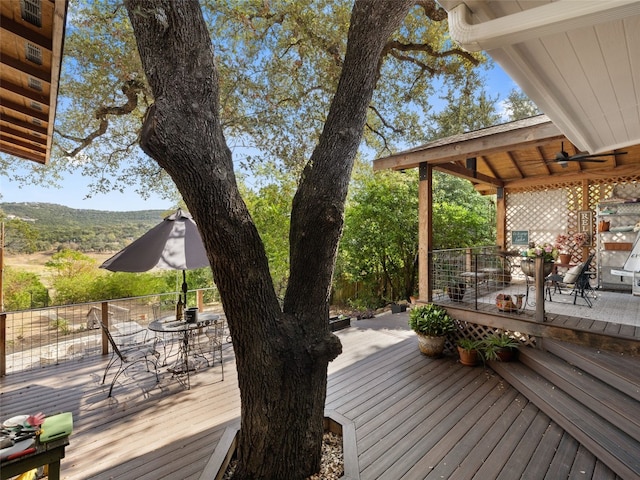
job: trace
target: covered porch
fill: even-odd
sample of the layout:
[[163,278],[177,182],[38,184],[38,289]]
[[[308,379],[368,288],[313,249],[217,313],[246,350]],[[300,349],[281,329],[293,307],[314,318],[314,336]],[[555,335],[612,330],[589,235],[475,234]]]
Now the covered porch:
[[[559,161],[558,153],[563,151],[571,155],[579,153],[573,145],[545,115],[533,117],[446,138],[374,161],[374,169],[404,170],[418,167],[420,176],[419,197],[419,299],[432,302],[439,289],[438,272],[434,270],[434,251],[431,215],[433,172],[438,171],[464,178],[472,182],[478,191],[496,197],[496,249],[503,254],[517,257],[530,241],[537,244],[554,243],[558,235],[585,234],[587,241],[581,245],[570,247],[571,264],[577,264],[592,254],[591,282],[594,289],[606,289],[610,284],[611,270],[622,269],[631,252],[627,250],[617,250],[616,242],[623,243],[625,248],[632,243],[635,232],[626,232],[627,237],[599,232],[598,221],[604,205],[622,191],[629,191],[630,201],[638,201],[633,195],[639,193],[637,183],[640,176],[640,144],[609,152],[597,161]],[[471,259],[464,267],[466,271],[475,274]],[[631,281],[619,289],[631,293]],[[608,256],[608,248],[616,248],[617,256]],[[633,215],[624,221],[632,223],[640,220]]]

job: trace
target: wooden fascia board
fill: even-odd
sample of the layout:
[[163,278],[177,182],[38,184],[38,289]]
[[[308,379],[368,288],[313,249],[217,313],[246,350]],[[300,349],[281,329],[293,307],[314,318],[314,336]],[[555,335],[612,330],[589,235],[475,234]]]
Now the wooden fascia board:
[[374,170],[416,168],[420,163],[425,162],[436,165],[453,161],[463,161],[467,158],[483,156],[507,150],[515,150],[533,145],[541,145],[551,141],[566,138],[552,122],[546,122],[541,124],[515,130],[495,133],[488,135],[439,146],[405,152],[374,160],[373,164]]
[[53,22],[52,39],[52,54],[50,78],[51,83],[50,87],[49,114],[47,136],[47,148],[45,160],[46,165],[49,161],[54,131],[54,125],[57,108],[57,100],[64,42],[66,27],[66,19],[68,11],[68,0],[57,0],[55,3]]
[[505,189],[519,189],[542,185],[549,186],[566,183],[571,183],[586,180],[596,180],[609,179],[613,177],[632,176],[637,174],[640,168],[640,164],[627,165],[596,171],[592,170],[563,174],[556,173],[548,176],[543,176],[531,177],[524,179],[518,179],[504,182]]
[[504,186],[504,182],[500,180],[474,171],[453,163],[444,164],[434,165],[435,170],[454,175],[468,180],[474,183],[483,183],[493,185],[497,187]]

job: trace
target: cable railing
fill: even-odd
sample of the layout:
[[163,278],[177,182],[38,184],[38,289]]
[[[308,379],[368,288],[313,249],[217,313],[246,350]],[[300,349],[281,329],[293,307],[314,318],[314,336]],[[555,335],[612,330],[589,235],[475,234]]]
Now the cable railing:
[[518,252],[508,252],[501,250],[496,246],[484,246],[457,249],[439,250],[432,251],[432,285],[433,299],[437,301],[448,301],[478,308],[480,303],[497,303],[498,295],[507,296],[514,304],[505,303],[503,311],[517,311],[524,312],[526,307],[535,307],[535,278],[524,273],[521,267],[522,258]]
[[[128,335],[147,328],[148,324],[156,318],[174,313],[179,292],[166,293],[95,302],[55,306],[35,309],[0,313],[0,376],[94,356],[100,356],[103,351],[100,323],[105,315],[111,328],[117,329],[119,333]],[[222,313],[222,307],[217,288],[208,288],[188,292],[189,303],[209,311]]]

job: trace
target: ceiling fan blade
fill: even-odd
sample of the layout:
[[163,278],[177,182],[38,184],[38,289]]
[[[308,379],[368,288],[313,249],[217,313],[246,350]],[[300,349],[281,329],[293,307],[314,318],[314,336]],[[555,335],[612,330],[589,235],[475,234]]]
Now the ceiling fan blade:
[[599,163],[607,162],[607,159],[590,158],[580,157],[582,158],[568,157],[569,158],[556,159],[546,163],[566,164],[568,162],[573,162],[580,163],[584,162]]
[[593,158],[597,158],[607,156],[613,156],[622,155],[627,153],[629,152],[620,152],[616,153],[609,153],[595,154],[591,154],[583,153],[569,156],[568,159],[571,160],[579,160]]

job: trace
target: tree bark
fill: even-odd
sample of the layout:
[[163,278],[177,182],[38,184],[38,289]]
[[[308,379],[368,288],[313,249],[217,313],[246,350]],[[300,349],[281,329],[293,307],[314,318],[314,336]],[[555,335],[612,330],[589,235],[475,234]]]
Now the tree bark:
[[218,74],[207,29],[197,0],[125,0],[141,58],[156,103],[147,113],[140,139],[141,146],[172,178],[199,227],[205,245],[233,339],[241,396],[241,429],[237,451],[239,462],[234,479],[301,479],[319,471],[328,363],[341,352],[341,344],[328,328],[329,294],[350,174],[363,131],[366,114],[378,76],[381,53],[388,38],[400,24],[413,1],[402,0],[355,1],[343,70],[321,137],[305,169],[293,205],[291,225],[291,274],[282,309],[271,281],[265,249],[236,185],[231,155],[220,124]]

